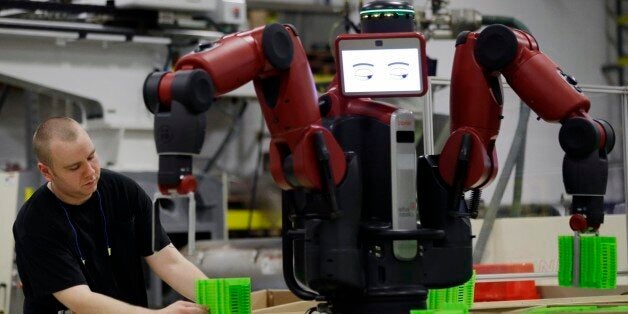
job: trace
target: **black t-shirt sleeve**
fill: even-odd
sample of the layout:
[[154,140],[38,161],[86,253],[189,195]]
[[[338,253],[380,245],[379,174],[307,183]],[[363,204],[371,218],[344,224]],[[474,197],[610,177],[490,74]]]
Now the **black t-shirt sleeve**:
[[[145,191],[134,182],[135,187],[137,190],[137,215],[135,219],[135,226],[138,245],[138,253],[144,256],[149,256],[153,254],[152,243],[152,217],[153,203],[152,201]],[[155,242],[155,249],[157,252],[172,242],[169,238],[162,226],[158,215],[156,215]]]
[[50,234],[52,232],[42,232],[26,235],[19,239],[16,239],[16,254],[19,260],[20,273],[29,274],[21,280],[27,280],[35,297],[42,297],[78,285],[87,284],[86,280],[82,273],[78,260],[72,253],[67,245],[63,244],[61,239],[57,236]]

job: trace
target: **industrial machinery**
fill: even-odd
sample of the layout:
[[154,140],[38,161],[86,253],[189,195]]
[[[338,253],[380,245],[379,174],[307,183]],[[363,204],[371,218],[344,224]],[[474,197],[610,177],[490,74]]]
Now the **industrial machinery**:
[[[116,1],[94,0],[56,1],[19,1],[0,1],[0,40],[4,43],[0,52],[0,83],[15,88],[2,91],[20,89],[36,92],[40,99],[23,100],[23,107],[31,106],[38,110],[41,102],[42,115],[71,115],[83,124],[94,140],[103,165],[114,170],[126,172],[156,172],[158,159],[150,154],[142,156],[138,153],[154,149],[152,134],[152,116],[143,109],[140,91],[147,72],[157,69],[169,70],[174,59],[201,43],[218,39],[228,32],[247,28],[245,0],[163,1]],[[243,98],[253,98],[252,86],[247,86],[227,96]],[[39,114],[30,112],[27,125],[37,125]],[[27,156],[30,148],[19,146],[18,155]],[[49,113],[47,109],[64,106],[68,108]],[[7,123],[2,125],[0,132],[5,136]],[[13,159],[4,149],[1,157]],[[29,167],[33,162],[31,157],[25,164]],[[105,88],[97,82],[108,82]],[[31,134],[35,130],[25,130]]]
[[[129,0],[123,1],[75,0],[71,1],[4,1],[0,3],[0,39],[3,43],[0,61],[0,81],[3,87],[2,100],[11,91],[21,89],[36,92],[31,99],[23,99],[23,107],[37,111],[26,114],[25,134],[32,134],[41,117],[56,115],[71,115],[85,126],[98,149],[103,166],[125,173],[137,181],[151,194],[154,190],[157,165],[157,158],[149,155],[138,158],[138,152],[155,149],[152,137],[152,116],[140,106],[141,96],[137,93],[147,72],[157,69],[168,70],[177,55],[203,42],[216,40],[224,35],[226,30],[246,28],[246,6],[244,0],[162,1]],[[205,202],[197,216],[198,232],[211,232],[213,238],[224,238],[226,231],[224,224],[225,207],[222,202],[212,203]],[[178,206],[177,200],[164,202],[171,206],[162,219],[170,233],[187,231],[187,216],[178,215],[180,207],[187,213],[187,206]],[[210,194],[196,193],[206,199],[222,198],[222,182],[207,175],[202,191]],[[26,168],[35,164],[30,147],[20,147],[12,154],[27,156]],[[254,93],[245,90],[228,95],[234,97],[253,97]],[[0,131],[5,137],[9,124],[5,123]],[[105,89],[97,82],[107,82]],[[2,157],[6,158],[9,153],[5,150]],[[211,206],[217,210],[205,210]],[[165,18],[169,13],[173,19]]]
[[[144,110],[139,90],[147,73],[156,69],[169,69],[174,58],[203,42],[216,40],[228,32],[247,28],[245,0],[163,1],[108,1],[86,0],[64,1],[18,1],[0,1],[0,107],[2,111],[0,160],[17,164],[14,169],[36,169],[36,160],[29,144],[36,127],[46,117],[64,115],[73,117],[86,128],[93,140],[103,166],[120,172],[132,178],[152,196],[156,190],[157,156],[138,152],[154,151],[152,132],[152,116]],[[225,239],[226,235],[226,180],[222,174],[213,173],[205,177],[197,192],[196,230],[199,238]],[[176,246],[183,246],[188,228],[188,204],[185,199],[161,199],[162,223]],[[19,299],[24,294],[3,276],[0,285],[0,309],[11,307],[10,313],[21,312]],[[154,275],[150,277],[149,303],[154,307],[162,306],[161,280]],[[223,101],[223,106],[231,106],[231,100],[253,99],[254,95],[247,87],[231,93]],[[0,245],[9,262],[4,268],[10,273],[13,268],[13,252],[12,245]],[[2,215],[10,218],[17,209],[8,202],[2,209]],[[33,188],[41,185],[40,174],[36,170],[29,182]],[[32,175],[20,172],[20,184]],[[25,200],[20,193],[18,208]],[[212,145],[209,138],[205,147]],[[12,223],[14,219],[7,218],[7,223]]]
[[494,146],[500,125],[502,101],[501,76],[533,111],[546,121],[562,123],[558,141],[565,152],[563,168],[566,192],[573,195],[571,227],[578,232],[596,232],[603,222],[602,206],[608,168],[606,156],[614,146],[614,131],[608,123],[588,117],[590,103],[573,78],[539,50],[539,46],[530,34],[501,25],[489,26],[481,32],[463,32],[458,36],[452,75],[451,102],[451,134],[441,154],[417,157],[414,147],[414,119],[410,112],[376,100],[370,97],[421,96],[427,89],[425,43],[422,34],[414,32],[412,7],[403,2],[385,2],[375,1],[362,8],[362,34],[340,35],[335,42],[337,75],[326,93],[318,98],[298,32],[289,25],[273,24],[224,37],[181,58],[172,72],[155,72],[147,77],[144,87],[144,103],[154,115],[154,132],[159,158],[159,183],[162,193],[185,194],[195,190],[195,180],[192,171],[192,156],[200,151],[205,129],[205,114],[214,99],[248,82],[253,82],[270,135],[270,170],[275,182],[283,191],[283,272],[287,287],[300,298],[320,301],[317,311],[324,313],[407,313],[412,309],[425,308],[428,289],[448,287],[464,283],[472,274],[472,234],[469,219],[477,214],[477,196],[468,207],[462,192],[487,186],[497,174],[497,160]]

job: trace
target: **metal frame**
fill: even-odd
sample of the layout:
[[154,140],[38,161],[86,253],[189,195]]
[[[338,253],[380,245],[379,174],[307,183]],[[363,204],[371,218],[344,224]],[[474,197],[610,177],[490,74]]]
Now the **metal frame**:
[[159,200],[162,199],[184,198],[188,200],[188,234],[187,255],[191,256],[195,253],[196,239],[196,204],[194,191],[186,194],[177,194],[165,195],[160,192],[156,192],[153,197],[153,201],[151,239],[151,243],[153,252],[157,251],[155,246],[156,230],[156,217],[160,212]]

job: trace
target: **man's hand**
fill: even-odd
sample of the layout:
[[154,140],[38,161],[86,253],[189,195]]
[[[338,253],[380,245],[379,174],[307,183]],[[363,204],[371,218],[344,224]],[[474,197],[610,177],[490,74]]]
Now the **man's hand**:
[[179,314],[194,314],[198,313],[199,314],[203,313],[204,314],[209,312],[204,306],[190,302],[184,301],[178,301],[165,308],[158,311],[158,313],[162,313],[164,314],[168,313]]

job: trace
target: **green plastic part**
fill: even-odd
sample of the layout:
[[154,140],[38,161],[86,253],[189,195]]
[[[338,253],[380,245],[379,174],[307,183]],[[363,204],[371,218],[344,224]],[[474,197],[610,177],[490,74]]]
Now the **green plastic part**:
[[628,313],[628,306],[624,306],[618,306],[604,307],[600,307],[599,306],[598,311],[605,313],[611,312],[624,313]]
[[590,235],[580,235],[580,279],[578,283],[573,283],[573,236],[559,236],[559,263],[558,278],[560,286],[574,286],[586,288],[611,289],[616,287],[617,269],[617,246],[615,237]]
[[559,236],[559,261],[558,280],[560,286],[573,286],[572,280],[573,276],[573,236]]
[[216,279],[205,279],[196,281],[196,303],[209,307],[212,314],[251,314],[251,301],[250,297],[251,291],[251,282],[250,278],[218,278]]
[[[430,289],[428,293],[427,304],[427,309],[432,310],[452,310],[457,311],[464,310],[468,311],[473,305],[475,281],[476,275],[474,271],[470,279],[465,283],[461,285],[449,288],[437,289]],[[460,311],[455,313],[461,313]]]

